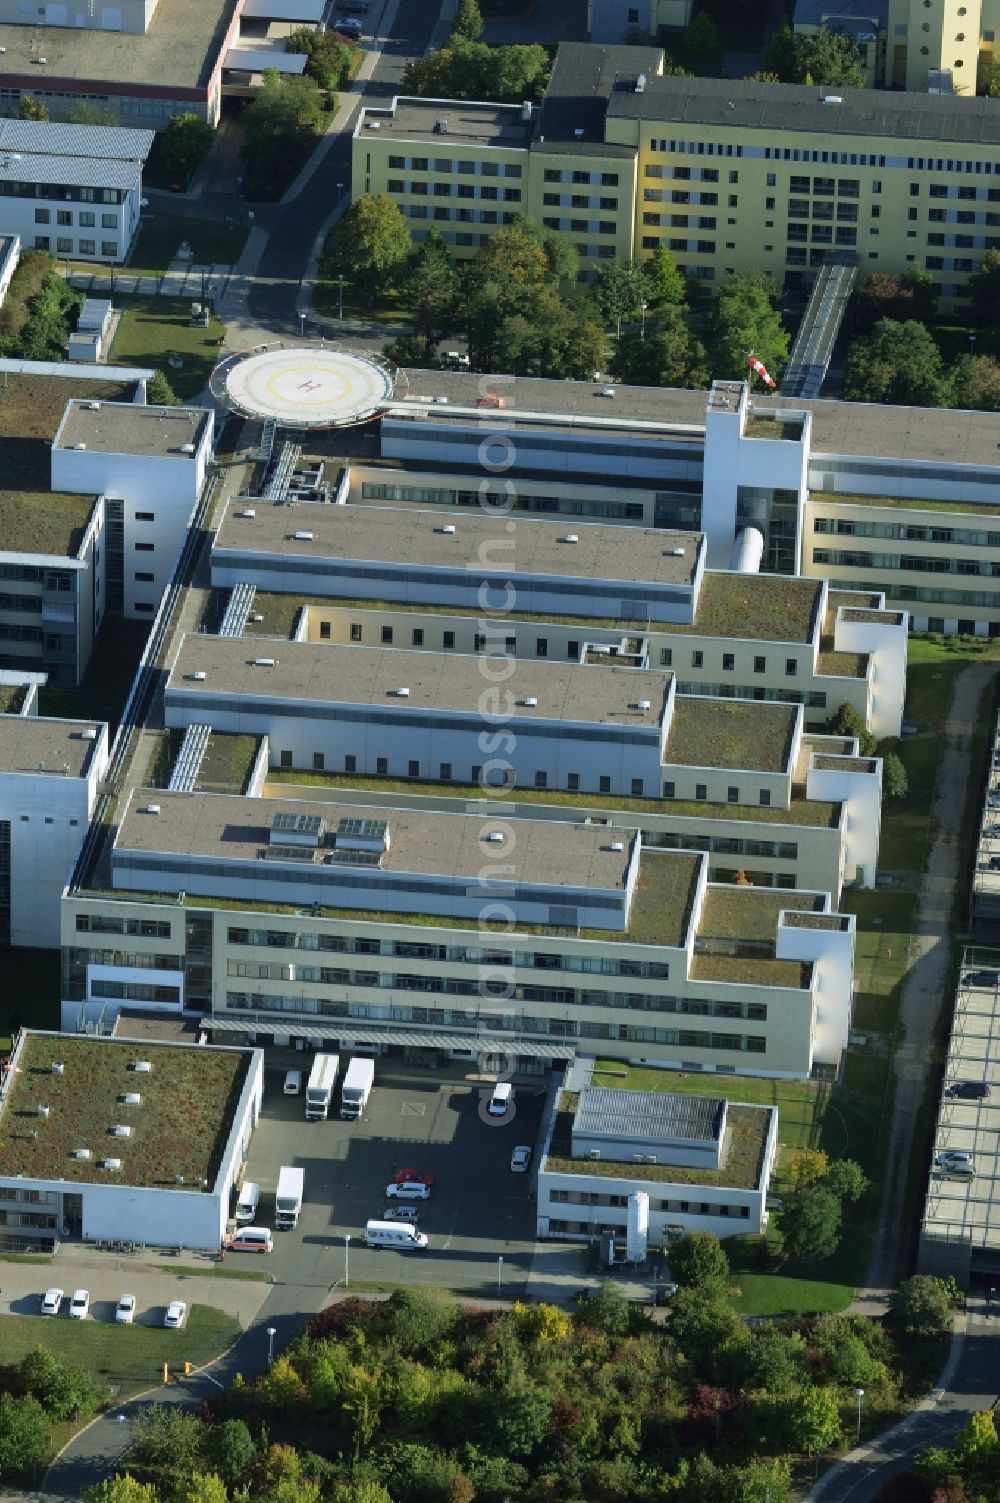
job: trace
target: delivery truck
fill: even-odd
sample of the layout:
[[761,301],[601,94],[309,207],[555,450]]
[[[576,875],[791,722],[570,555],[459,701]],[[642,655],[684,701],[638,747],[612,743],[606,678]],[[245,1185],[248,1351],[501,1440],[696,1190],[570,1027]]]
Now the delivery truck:
[[290,1166],[282,1166],[279,1171],[275,1200],[276,1226],[280,1229],[289,1229],[296,1225],[303,1201],[304,1181],[304,1173],[302,1168]]
[[412,1224],[378,1220],[370,1220],[366,1223],[364,1238],[366,1245],[370,1247],[390,1247],[400,1249],[425,1249],[428,1245],[428,1237],[422,1233]]
[[305,1116],[307,1120],[322,1120],[327,1118],[332,1101],[339,1068],[339,1059],[338,1055],[316,1054],[306,1088]]
[[355,1057],[351,1061],[345,1074],[343,1082],[340,1114],[343,1119],[355,1119],[360,1117],[368,1101],[374,1081],[374,1060],[370,1058]]

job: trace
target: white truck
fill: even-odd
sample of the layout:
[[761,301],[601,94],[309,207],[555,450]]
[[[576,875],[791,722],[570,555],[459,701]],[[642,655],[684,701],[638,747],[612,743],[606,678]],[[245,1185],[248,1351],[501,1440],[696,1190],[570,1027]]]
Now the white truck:
[[338,1055],[316,1054],[306,1088],[305,1116],[307,1120],[322,1120],[327,1118],[332,1101],[339,1068],[339,1059]]
[[275,1198],[276,1226],[280,1229],[289,1229],[296,1225],[303,1201],[304,1183],[304,1172],[302,1168],[287,1166],[280,1167]]
[[374,1082],[374,1060],[370,1058],[356,1057],[351,1060],[344,1077],[342,1088],[340,1116],[344,1119],[355,1119],[360,1117],[368,1101]]
[[415,1226],[409,1223],[388,1222],[379,1220],[369,1220],[365,1226],[364,1241],[368,1247],[392,1247],[400,1249],[425,1249],[428,1245],[428,1236],[419,1232]]

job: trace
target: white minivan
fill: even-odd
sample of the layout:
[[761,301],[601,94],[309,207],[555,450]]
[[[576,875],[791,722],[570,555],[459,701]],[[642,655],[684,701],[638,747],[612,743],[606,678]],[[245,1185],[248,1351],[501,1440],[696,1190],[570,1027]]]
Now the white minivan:
[[295,1069],[291,1069],[286,1072],[284,1079],[283,1094],[297,1096],[301,1094],[302,1089],[303,1071]]
[[395,1181],[386,1186],[385,1194],[387,1199],[420,1200],[426,1200],[430,1198],[431,1192],[430,1187],[424,1182],[409,1182],[399,1183]]
[[510,1083],[498,1083],[494,1089],[488,1108],[489,1114],[495,1116],[505,1116],[511,1110],[514,1100],[514,1089]]
[[237,1229],[229,1244],[229,1250],[236,1252],[246,1252],[269,1253],[273,1252],[273,1239],[271,1229],[263,1227],[244,1226]]
[[235,1220],[240,1225],[252,1223],[258,1206],[260,1195],[260,1187],[258,1183],[250,1181],[245,1181],[240,1191],[235,1211]]
[[425,1249],[428,1244],[428,1237],[411,1224],[380,1220],[369,1220],[366,1225],[364,1239],[368,1247],[393,1247],[401,1249]]

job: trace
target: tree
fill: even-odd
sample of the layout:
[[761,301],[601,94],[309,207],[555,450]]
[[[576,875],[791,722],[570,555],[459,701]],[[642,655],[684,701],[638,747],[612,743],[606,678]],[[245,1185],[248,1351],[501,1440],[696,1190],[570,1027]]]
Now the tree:
[[195,1415],[160,1404],[152,1404],[139,1410],[133,1421],[133,1439],[131,1457],[141,1469],[157,1479],[172,1484],[195,1470],[199,1460],[203,1426]]
[[210,126],[193,113],[186,112],[173,117],[159,139],[160,160],[169,173],[175,175],[186,185],[207,154],[214,138],[214,132]]
[[104,1480],[84,1490],[81,1496],[82,1503],[160,1503],[158,1490],[153,1484],[139,1482],[127,1472]]
[[83,101],[73,106],[68,112],[67,119],[70,123],[75,124],[102,126],[119,126],[120,118],[116,110]]
[[715,379],[723,378],[742,379],[746,376],[748,352],[752,352],[776,379],[788,356],[788,336],[782,325],[776,305],[781,291],[769,276],[761,272],[746,271],[727,278],[716,294],[707,321],[707,337],[711,375]]
[[1000,62],[995,62],[991,65],[986,82],[986,92],[988,97],[995,98],[1000,97]]
[[963,1469],[969,1467],[974,1470],[980,1467],[985,1459],[995,1457],[999,1443],[993,1411],[988,1409],[973,1412],[956,1436],[954,1449],[956,1457]]
[[458,6],[451,33],[452,38],[460,37],[470,42],[480,42],[484,28],[483,20],[477,0],[459,0]]
[[743,1364],[742,1381],[747,1388],[762,1390],[772,1395],[785,1393],[801,1384],[808,1377],[808,1352],[802,1337],[796,1333],[788,1334],[774,1327],[766,1325],[754,1329],[753,1338],[741,1353]]
[[147,383],[146,392],[147,403],[152,406],[177,406],[181,405],[180,399],[174,391],[172,386],[162,370],[157,369]]
[[0,1393],[0,1479],[7,1479],[25,1472],[44,1458],[48,1449],[50,1434],[49,1419],[39,1402],[32,1396],[16,1397],[8,1393]]
[[703,1291],[723,1291],[728,1287],[730,1276],[729,1263],[720,1241],[714,1233],[694,1231],[685,1234],[670,1247],[669,1265],[672,1276],[679,1285]]
[[337,248],[352,280],[362,291],[369,304],[374,302],[376,291],[390,284],[403,267],[412,249],[412,238],[405,218],[396,204],[386,196],[367,194],[352,204],[339,222],[336,232]]
[[358,1461],[363,1451],[368,1451],[378,1431],[383,1403],[381,1371],[377,1367],[374,1371],[355,1365],[341,1401],[344,1412],[349,1416],[354,1437],[354,1460]]
[[977,328],[990,329],[1000,321],[1000,251],[987,249],[977,270],[969,279],[965,289],[965,295],[972,300],[973,320]]
[[783,82],[797,82],[795,39],[789,20],[784,19],[763,57],[763,70]]
[[291,34],[286,40],[285,51],[307,55],[305,73],[331,95],[348,83],[355,58],[355,50],[349,42],[335,32],[313,31],[304,28]]
[[715,1381],[721,1369],[726,1347],[738,1348],[746,1339],[746,1330],[727,1297],[719,1297],[716,1290],[682,1289],[671,1300],[669,1329],[677,1345],[699,1377]]
[[882,784],[882,801],[907,799],[909,792],[908,776],[904,763],[897,753],[892,752],[883,755]]
[[866,82],[865,58],[860,44],[852,37],[840,31],[822,28],[815,33],[796,36],[794,40],[794,65],[796,76],[794,81],[825,86],[863,88]]
[[924,325],[912,320],[902,323],[882,318],[869,335],[853,342],[848,353],[844,392],[846,400],[917,406],[943,406],[948,404],[950,392],[940,353],[932,336]]
[[50,117],[47,105],[41,100],[28,95],[22,94],[19,105],[18,116],[21,120],[42,121],[48,121]]
[[459,1307],[453,1299],[439,1291],[402,1287],[395,1290],[382,1308],[382,1335],[405,1355],[418,1355],[427,1351],[432,1345],[450,1332],[459,1318]]
[[857,739],[859,746],[859,754],[865,758],[875,755],[877,747],[876,738],[869,733],[859,712],[853,705],[845,701],[840,706],[833,716],[827,720],[825,728],[832,735]]
[[404,70],[401,87],[404,92],[423,97],[464,100],[485,99],[510,103],[541,100],[547,83],[550,66],[547,50],[539,45],[492,46],[454,35],[442,49],[410,62]]
[[576,1324],[588,1326],[612,1336],[624,1335],[628,1329],[630,1320],[629,1302],[624,1290],[611,1279],[604,1279],[594,1292],[579,1300],[574,1318]]
[[595,300],[604,318],[616,325],[616,332],[620,337],[622,321],[638,314],[649,295],[648,280],[641,266],[634,262],[611,262],[600,270],[594,291]]
[[950,1329],[955,1318],[949,1286],[942,1280],[928,1275],[915,1275],[904,1281],[894,1290],[890,1299],[889,1311],[892,1319],[905,1330],[920,1334],[928,1334]]
[[842,1159],[831,1163],[821,1183],[841,1200],[856,1202],[868,1191],[869,1183],[860,1166],[854,1160]]
[[687,299],[686,283],[670,252],[661,244],[651,258],[641,263],[642,272],[647,284],[647,297],[652,307],[661,307],[665,305],[684,305]]
[[1000,411],[1000,361],[988,355],[962,355],[956,363],[952,374],[955,406],[962,408],[991,411]]
[[883,317],[901,321],[910,318],[924,321],[934,314],[938,296],[937,285],[924,267],[915,265],[901,275],[882,272],[872,273],[861,286],[856,296],[854,307],[857,325],[861,332],[869,332]]
[[216,1473],[195,1471],[178,1483],[174,1490],[172,1503],[228,1503],[228,1491],[222,1479]]
[[245,183],[248,194],[259,198],[276,197],[287,179],[296,172],[323,122],[323,96],[317,82],[311,77],[282,75],[271,68],[263,73],[263,85],[244,112],[245,137],[244,154],[247,164]]
[[837,1393],[833,1389],[826,1387],[806,1387],[782,1404],[784,1428],[789,1448],[801,1452],[822,1452],[836,1444],[842,1434]]
[[246,1423],[240,1419],[229,1419],[207,1431],[203,1440],[202,1451],[206,1464],[222,1478],[231,1487],[244,1481],[253,1469],[257,1456],[257,1448]]
[[430,341],[445,333],[452,322],[458,297],[458,276],[436,226],[432,226],[424,243],[413,251],[405,276],[402,290],[418,333]]
[[723,47],[718,28],[706,11],[700,9],[681,37],[672,44],[678,62],[697,76],[712,77],[719,75],[722,61]]
[[26,1353],[17,1366],[17,1380],[21,1392],[35,1397],[53,1419],[87,1418],[97,1410],[100,1400],[100,1390],[85,1371],[67,1362],[42,1346],[37,1346]]
[[831,1256],[839,1246],[842,1215],[841,1203],[837,1196],[822,1184],[818,1183],[789,1193],[785,1196],[782,1210],[777,1213],[778,1224],[783,1236],[785,1252],[791,1257],[801,1261],[812,1261]]
[[622,336],[613,351],[609,367],[616,379],[632,384],[671,387],[702,387],[708,384],[707,358],[704,347],[693,334],[681,309],[673,305],[666,305],[652,314],[647,314],[644,331],[632,329]]

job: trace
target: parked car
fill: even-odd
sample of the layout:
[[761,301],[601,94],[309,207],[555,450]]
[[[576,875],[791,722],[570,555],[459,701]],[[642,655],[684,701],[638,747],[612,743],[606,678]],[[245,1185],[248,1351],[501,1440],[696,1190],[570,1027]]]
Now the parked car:
[[368,8],[368,0],[337,0],[336,11],[341,14],[346,15],[361,16],[367,14]]
[[1000,981],[1000,971],[993,969],[981,969],[964,973],[963,984],[968,986],[982,988],[996,987]]
[[414,1169],[401,1169],[394,1177],[396,1184],[412,1183],[433,1186],[435,1180],[433,1175]]
[[187,1311],[187,1304],[183,1301],[171,1301],[166,1310],[163,1323],[165,1328],[179,1329],[183,1327],[186,1321]]
[[498,1083],[495,1087],[488,1106],[488,1114],[494,1116],[505,1116],[510,1112],[514,1102],[514,1089],[510,1083]]
[[985,1082],[957,1081],[947,1087],[946,1094],[954,1098],[970,1100],[984,1100],[990,1097],[990,1088]]
[[425,1183],[417,1183],[413,1182],[399,1183],[394,1181],[386,1187],[385,1194],[387,1199],[425,1200],[430,1198],[431,1191],[429,1186]]
[[89,1316],[90,1294],[86,1289],[79,1289],[74,1292],[69,1309],[69,1318],[74,1319],[85,1319]]
[[360,22],[355,19],[341,19],[336,22],[334,30],[341,35],[347,38],[355,40],[359,39],[363,33],[363,28]]
[[296,1069],[291,1069],[286,1072],[284,1079],[283,1094],[296,1096],[301,1094],[303,1077],[303,1071]]
[[517,1173],[524,1173],[528,1170],[532,1156],[532,1150],[530,1146],[520,1145],[515,1147],[512,1153],[510,1164],[511,1171]]
[[126,1293],[121,1296],[117,1303],[115,1314],[115,1323],[133,1324],[136,1310],[136,1296]]
[[942,1167],[952,1167],[960,1165],[972,1166],[974,1162],[974,1156],[971,1152],[959,1150],[946,1150],[939,1153],[936,1157],[936,1163]]
[[387,1207],[383,1213],[383,1220],[416,1223],[419,1217],[419,1213],[415,1207],[407,1206],[400,1207]]
[[41,1301],[41,1314],[48,1316],[57,1316],[60,1311],[64,1297],[64,1291],[59,1288],[53,1287],[47,1290]]

